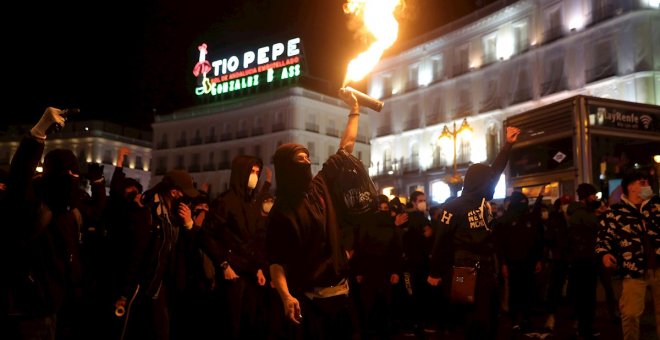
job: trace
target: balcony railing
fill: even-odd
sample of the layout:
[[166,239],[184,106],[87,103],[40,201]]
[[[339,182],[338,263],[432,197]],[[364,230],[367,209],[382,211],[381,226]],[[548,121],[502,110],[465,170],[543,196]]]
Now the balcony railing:
[[216,170],[215,165],[211,163],[208,163],[204,165],[203,168],[204,171],[214,171]]
[[229,132],[225,133],[222,133],[220,137],[221,142],[222,141],[226,141],[234,139],[233,138],[233,133]]
[[211,136],[207,136],[205,140],[205,143],[213,143],[217,142],[217,137],[214,135],[209,135]]
[[262,127],[256,127],[252,128],[252,136],[256,136],[263,135],[264,133],[264,128]]
[[333,128],[327,127],[326,130],[326,135],[336,137],[340,136],[337,128]]
[[247,130],[236,131],[236,138],[238,139],[247,138],[248,136],[249,135]]
[[611,18],[621,13],[622,9],[617,7],[612,3],[608,3],[601,6],[596,6],[590,14],[591,19],[590,26]]
[[227,161],[223,161],[218,164],[218,170],[225,170],[230,169],[230,163]]
[[588,83],[592,82],[606,78],[616,75],[616,71],[615,66],[611,62],[606,64],[602,64],[590,69],[586,70],[586,79]]
[[552,27],[545,31],[543,35],[543,39],[544,43],[548,43],[556,40],[562,37],[563,37],[563,31],[561,26],[555,26],[557,27]]
[[192,138],[189,145],[198,145],[202,144],[202,138],[200,137],[194,137],[196,138]]
[[405,130],[411,130],[416,129],[420,127],[420,122],[418,118],[413,118],[415,119],[410,119],[405,122]]
[[319,125],[314,123],[306,123],[305,127],[306,131],[308,131],[318,133],[319,131]]
[[281,123],[274,123],[271,128],[272,132],[284,131],[285,127],[284,123],[280,122]]
[[391,134],[392,128],[390,125],[384,125],[386,126],[381,126],[377,128],[377,136],[383,136]]
[[185,139],[181,139],[177,141],[176,140],[175,146],[178,147],[183,147],[187,146],[187,141]]
[[198,164],[193,164],[188,166],[188,172],[192,173],[199,172],[200,170],[200,165]]

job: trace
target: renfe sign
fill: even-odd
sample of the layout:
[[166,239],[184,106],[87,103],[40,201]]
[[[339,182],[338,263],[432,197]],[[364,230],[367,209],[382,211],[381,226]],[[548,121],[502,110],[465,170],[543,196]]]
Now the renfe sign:
[[195,92],[197,96],[210,95],[214,96],[275,82],[277,80],[285,80],[300,76],[300,38],[293,38],[284,43],[280,42],[254,50],[250,50],[238,55],[234,55],[212,61],[205,59],[208,53],[206,44],[199,45],[199,60],[193,69],[193,73],[199,80]]

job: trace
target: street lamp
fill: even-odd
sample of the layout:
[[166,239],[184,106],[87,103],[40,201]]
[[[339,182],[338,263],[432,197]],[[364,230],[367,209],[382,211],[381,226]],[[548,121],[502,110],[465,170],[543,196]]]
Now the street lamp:
[[458,137],[465,139],[470,138],[473,131],[469,125],[465,117],[459,129],[456,128],[456,122],[453,122],[453,127],[450,132],[449,128],[445,125],[439,139],[439,143],[442,148],[448,148],[451,142],[453,145],[453,171],[451,175],[445,176],[445,181],[452,189],[452,193],[457,192],[462,182],[462,176],[457,173],[457,149]]

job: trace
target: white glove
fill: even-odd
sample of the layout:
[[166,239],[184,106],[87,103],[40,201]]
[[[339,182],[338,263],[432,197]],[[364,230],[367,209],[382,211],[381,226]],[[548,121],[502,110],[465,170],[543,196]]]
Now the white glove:
[[46,139],[46,133],[50,127],[54,124],[58,124],[63,127],[65,123],[65,118],[63,115],[63,111],[59,109],[51,107],[48,107],[42,116],[39,121],[31,130],[31,135],[37,138],[42,139]]

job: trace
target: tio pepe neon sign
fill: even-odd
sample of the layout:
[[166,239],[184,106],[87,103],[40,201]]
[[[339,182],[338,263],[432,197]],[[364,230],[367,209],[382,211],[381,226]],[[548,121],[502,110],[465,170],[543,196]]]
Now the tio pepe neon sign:
[[206,60],[207,50],[207,45],[203,44],[198,47],[200,53],[198,62],[193,69],[193,74],[201,80],[195,90],[196,95],[218,95],[244,89],[258,86],[263,83],[271,83],[276,80],[283,80],[298,77],[300,73],[300,51],[298,47],[301,38],[292,38],[285,43],[277,43],[259,48],[255,51],[251,50],[243,53],[241,57],[235,55],[210,62]]

